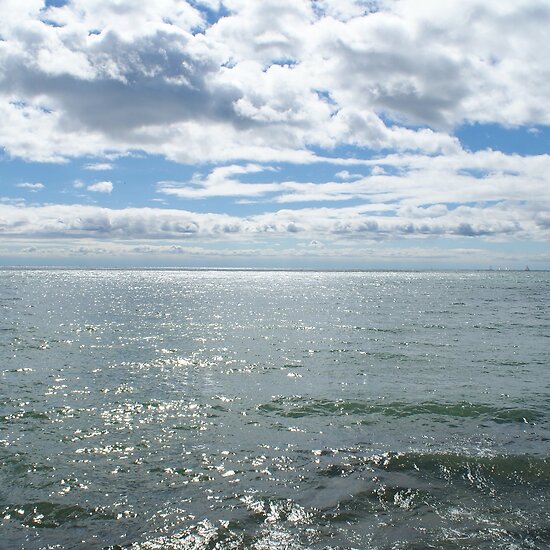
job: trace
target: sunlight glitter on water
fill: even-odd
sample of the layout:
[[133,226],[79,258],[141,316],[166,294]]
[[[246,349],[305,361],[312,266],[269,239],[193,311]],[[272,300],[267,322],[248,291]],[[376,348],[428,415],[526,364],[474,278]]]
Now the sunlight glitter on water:
[[3,535],[10,548],[80,547],[145,548],[343,548],[449,547],[526,548],[550,544],[546,527],[550,474],[547,442],[550,435],[548,363],[550,277],[534,273],[388,273],[120,272],[2,271],[0,338],[0,515]]

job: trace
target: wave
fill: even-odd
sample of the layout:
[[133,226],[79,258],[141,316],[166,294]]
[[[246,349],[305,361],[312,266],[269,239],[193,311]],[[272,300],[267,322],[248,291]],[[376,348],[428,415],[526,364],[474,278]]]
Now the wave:
[[362,457],[349,455],[338,463],[330,464],[321,471],[321,475],[331,477],[340,476],[345,477],[354,473],[366,471],[413,474],[415,478],[444,480],[449,483],[464,482],[479,486],[490,484],[496,486],[544,486],[550,484],[550,457],[541,457],[529,455],[515,455],[509,454],[487,455],[452,452],[429,452],[412,451],[408,452],[389,452]]
[[42,501],[40,502],[32,502],[20,504],[13,504],[3,507],[1,514],[5,521],[7,519],[20,522],[23,526],[38,528],[56,528],[66,524],[85,519],[114,520],[118,519],[118,515],[101,507],[84,507],[77,505],[68,505],[54,502]]
[[303,398],[299,396],[274,398],[270,403],[258,405],[257,410],[261,413],[293,418],[312,416],[356,415],[360,416],[377,415],[396,417],[403,417],[423,415],[429,415],[437,417],[472,418],[491,420],[498,423],[515,422],[532,423],[541,419],[543,415],[538,411],[526,408],[502,407],[469,402],[443,403],[430,401],[415,403],[404,402],[376,403],[371,403],[363,401],[313,399]]

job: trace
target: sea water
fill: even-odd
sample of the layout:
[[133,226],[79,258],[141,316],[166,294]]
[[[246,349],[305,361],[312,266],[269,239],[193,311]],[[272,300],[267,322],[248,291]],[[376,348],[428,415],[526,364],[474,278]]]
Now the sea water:
[[550,272],[364,272],[36,270],[0,270],[0,548],[78,548],[245,548],[268,549],[333,548],[550,548]]

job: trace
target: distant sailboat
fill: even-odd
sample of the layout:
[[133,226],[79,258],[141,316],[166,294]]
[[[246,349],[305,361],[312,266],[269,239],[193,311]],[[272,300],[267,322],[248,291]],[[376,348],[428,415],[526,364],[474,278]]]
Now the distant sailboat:
[[530,269],[528,265],[526,265],[524,270],[526,271],[530,271]]

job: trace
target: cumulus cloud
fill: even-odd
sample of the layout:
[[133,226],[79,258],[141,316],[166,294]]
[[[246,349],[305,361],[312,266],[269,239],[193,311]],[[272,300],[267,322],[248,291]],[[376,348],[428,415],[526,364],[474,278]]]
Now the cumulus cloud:
[[113,188],[113,183],[109,181],[100,181],[102,182],[97,182],[87,186],[87,190],[90,191],[98,193],[105,193],[109,194],[112,192]]
[[[100,155],[140,150],[182,162],[292,160],[300,163],[320,147],[328,149],[347,144],[378,150],[390,149],[436,154],[457,152],[461,147],[451,132],[463,122],[492,122],[507,125],[549,124],[549,68],[543,55],[550,18],[550,7],[545,0],[519,0],[513,3],[490,0],[400,2],[352,0],[269,0],[258,4],[241,0],[207,1],[163,0],[152,4],[129,1],[85,0],[47,7],[39,0],[26,1],[24,8],[12,0],[5,0],[0,7],[0,115],[4,123],[0,129],[0,144],[9,154],[27,159],[56,162],[84,155]],[[202,9],[217,9],[225,8],[213,23]]]
[[113,170],[113,164],[111,163],[101,162],[103,163],[91,163],[84,165],[84,169],[92,171],[106,171]]
[[40,183],[21,182],[16,184],[16,187],[30,190],[31,192],[35,192],[44,189],[44,184]]
[[340,171],[335,174],[335,177],[340,179],[347,180],[359,179],[363,176],[360,174],[353,174],[346,170],[342,170],[344,171]]
[[196,174],[191,181],[185,183],[166,181],[159,182],[157,186],[158,192],[168,195],[172,195],[180,198],[195,199],[201,199],[218,196],[244,196],[251,197],[264,195],[269,192],[278,190],[279,186],[275,183],[243,183],[235,177],[269,170],[271,168],[256,164],[233,165],[214,168],[206,177]]
[[255,240],[270,236],[283,236],[313,240],[355,240],[380,241],[398,239],[436,237],[480,237],[491,240],[518,238],[546,239],[550,234],[547,211],[537,203],[526,204],[516,201],[500,201],[489,206],[435,206],[400,208],[396,209],[390,205],[364,204],[359,206],[286,209],[245,217],[224,214],[191,212],[185,210],[146,208],[113,209],[79,205],[55,205],[33,206],[0,204],[0,233],[5,237],[32,236],[44,238],[137,239],[224,239],[228,242],[243,238]]

